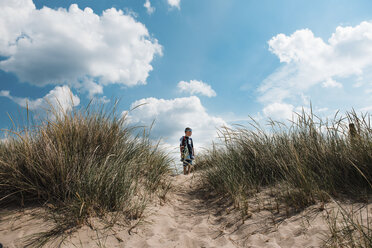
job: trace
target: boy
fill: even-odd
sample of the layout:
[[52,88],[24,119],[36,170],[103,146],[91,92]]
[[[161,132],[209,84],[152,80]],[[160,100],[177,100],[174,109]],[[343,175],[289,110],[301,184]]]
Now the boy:
[[180,147],[181,157],[181,161],[183,161],[183,167],[184,175],[186,175],[190,173],[191,171],[192,160],[194,160],[194,153],[193,142],[191,137],[192,133],[192,129],[188,127],[185,130],[185,136],[182,136],[180,140]]

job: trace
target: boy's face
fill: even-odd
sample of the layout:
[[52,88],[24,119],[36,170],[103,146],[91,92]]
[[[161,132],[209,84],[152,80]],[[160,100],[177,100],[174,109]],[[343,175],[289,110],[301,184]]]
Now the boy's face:
[[190,137],[192,135],[192,131],[187,131],[185,132],[186,136]]

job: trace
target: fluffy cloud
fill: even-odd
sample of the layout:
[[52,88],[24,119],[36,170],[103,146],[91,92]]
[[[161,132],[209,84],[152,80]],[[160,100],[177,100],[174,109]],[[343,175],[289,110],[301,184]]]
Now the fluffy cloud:
[[[283,110],[288,110],[290,105],[298,107],[303,104],[303,97],[305,96],[316,102],[331,103],[337,106],[319,106],[322,107],[330,107],[333,109],[343,107],[349,108],[354,107],[363,107],[363,102],[358,100],[356,96],[363,97],[368,97],[365,95],[372,86],[372,22],[363,22],[356,26],[337,27],[335,31],[327,41],[315,36],[311,30],[307,29],[299,30],[288,36],[284,34],[279,34],[274,37],[268,42],[270,51],[277,56],[283,65],[266,78],[259,87],[259,95],[258,100],[263,103],[267,113],[272,112],[274,106]],[[365,104],[372,105],[371,101]]]
[[330,78],[328,79],[327,80],[323,82],[322,86],[325,88],[342,88],[342,84]]
[[289,104],[281,103],[272,103],[264,107],[263,112],[265,116],[274,119],[280,119],[291,120],[293,116],[294,106]]
[[168,0],[168,4],[172,7],[174,7],[180,9],[180,0]]
[[[150,71],[153,69],[151,65],[155,55],[162,55],[162,49],[157,40],[150,36],[147,29],[142,23],[138,22],[130,15],[125,14],[120,10],[113,8],[103,11],[102,15],[95,14],[91,8],[80,9],[77,4],[73,4],[67,9],[62,8],[54,9],[46,7],[37,10],[31,0],[2,0],[0,4],[0,56],[6,56],[5,60],[0,61],[0,69],[9,72],[15,73],[21,81],[27,82],[40,86],[51,84],[69,83],[75,87],[85,87],[84,82],[94,80],[96,84],[103,85],[115,83],[130,86],[145,84]],[[90,94],[101,93],[100,85]]]
[[151,6],[151,4],[150,0],[146,0],[144,6],[146,9],[148,14],[152,14],[155,10],[155,8]]
[[98,83],[97,83],[92,80],[88,79],[86,80],[85,80],[81,83],[80,88],[82,88],[83,92],[87,92],[90,99],[95,98],[94,96],[98,94],[102,94],[103,92],[103,86]]
[[211,86],[201,81],[193,80],[189,81],[191,82],[180,81],[177,86],[180,92],[185,92],[191,94],[199,94],[204,95],[209,97],[213,97],[216,96],[216,92],[213,90]]
[[195,96],[191,96],[189,97],[177,98],[168,100],[164,99],[151,98],[141,99],[136,101],[131,104],[131,109],[137,106],[141,106],[129,112],[128,116],[128,120],[133,124],[143,125],[148,127],[155,121],[151,132],[154,138],[163,138],[166,143],[170,144],[174,147],[178,147],[179,139],[184,133],[184,129],[188,126],[193,129],[193,137],[196,147],[208,145],[217,135],[216,129],[226,124],[222,118],[210,115],[203,106],[199,98]]
[[6,97],[10,99],[22,107],[30,109],[30,110],[39,111],[42,113],[46,110],[52,110],[57,112],[57,114],[61,114],[68,111],[72,110],[73,107],[79,105],[80,101],[79,97],[73,94],[68,86],[64,85],[65,86],[58,86],[53,89],[47,94],[44,97],[33,100],[26,98],[18,97],[10,95],[10,92],[4,90],[0,91],[0,96]]

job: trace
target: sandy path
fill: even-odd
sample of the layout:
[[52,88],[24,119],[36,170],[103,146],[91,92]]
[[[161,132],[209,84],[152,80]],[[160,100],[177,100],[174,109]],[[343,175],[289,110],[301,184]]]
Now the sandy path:
[[[182,175],[172,176],[173,184],[173,189],[167,196],[166,204],[153,206],[150,211],[145,223],[139,225],[132,230],[130,235],[127,228],[116,228],[112,231],[99,231],[93,230],[86,226],[82,227],[60,246],[63,247],[139,247],[143,248],[150,247],[164,247],[168,248],[175,247],[189,248],[214,247],[236,247],[232,241],[219,229],[219,225],[215,225],[216,217],[214,216],[215,210],[208,205],[199,189],[195,185],[196,179],[191,175],[186,176]],[[42,209],[31,209],[26,211],[16,212],[9,212],[6,217],[1,219],[0,240],[6,247],[23,247],[23,241],[25,237],[34,233],[45,231],[49,229],[48,223],[42,220],[32,218],[33,211],[42,211]],[[55,243],[47,245],[47,247],[57,247]]]
[[[309,207],[298,213],[286,216],[283,208],[278,214],[272,207],[272,196],[264,191],[249,199],[249,211],[251,215],[243,221],[240,211],[232,207],[226,199],[215,197],[206,198],[206,192],[197,183],[197,179],[192,176],[177,175],[172,177],[173,185],[172,191],[168,193],[166,204],[153,206],[144,222],[132,229],[130,233],[126,227],[118,226],[111,229],[102,228],[92,229],[87,226],[83,226],[63,243],[60,247],[124,247],[134,248],[139,247],[163,247],[168,248],[175,247],[179,248],[226,247],[270,248],[275,247],[304,247],[309,248],[322,247],[328,231],[328,226],[326,222],[327,211],[337,208],[336,204],[331,202],[326,205],[326,211],[321,211],[318,204]],[[23,210],[0,211],[0,241],[6,247],[12,248],[17,247],[24,247],[23,240],[29,235],[48,230],[54,224],[34,217],[36,212],[45,211],[40,208],[31,208]],[[49,244],[45,247],[59,247],[54,244]],[[372,213],[372,203],[368,207]],[[364,214],[364,221],[368,220]]]
[[152,224],[142,227],[137,234],[133,235],[126,244],[125,247],[202,247],[236,247],[233,242],[227,237],[223,233],[217,226],[213,224],[215,218],[203,199],[199,191],[194,188],[195,180],[192,175],[185,176],[183,175],[174,176],[174,189],[169,196],[169,200],[165,205],[160,207],[149,219]]
[[[217,223],[215,213],[217,211],[204,200],[201,190],[196,185],[196,179],[191,175],[186,176],[182,175],[172,176],[173,186],[172,191],[168,193],[166,203],[162,205],[153,206],[149,212],[146,222],[134,228],[129,235],[127,228],[116,228],[112,231],[104,229],[99,231],[93,230],[86,226],[82,227],[63,243],[61,247],[140,247],[164,247],[168,248],[173,247],[191,248],[212,247],[238,247],[225,234]],[[47,231],[52,224],[36,218],[32,217],[34,211],[42,211],[42,209],[32,209],[19,212],[17,211],[8,212],[4,218],[0,218],[2,228],[0,228],[0,242],[7,247],[23,247],[23,241],[25,237],[38,232]],[[56,247],[56,244],[49,244],[49,247]]]

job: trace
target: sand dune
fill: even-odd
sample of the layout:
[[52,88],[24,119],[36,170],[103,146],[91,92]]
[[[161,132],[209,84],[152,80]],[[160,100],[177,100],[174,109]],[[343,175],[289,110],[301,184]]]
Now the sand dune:
[[[250,202],[250,215],[243,222],[239,211],[231,208],[223,198],[216,204],[216,197],[208,198],[208,193],[201,188],[194,176],[177,175],[173,177],[174,183],[174,188],[168,195],[168,199],[165,204],[153,206],[148,213],[147,221],[133,228],[129,234],[127,228],[116,226],[110,229],[100,228],[98,220],[95,231],[86,226],[81,228],[65,241],[60,247],[177,247],[181,248],[196,247],[321,247],[327,234],[328,228],[326,221],[326,210],[320,211],[318,205],[312,206],[301,212],[288,217],[280,214],[273,214],[265,201],[271,200],[260,195],[262,202],[257,202],[257,198],[252,198]],[[22,212],[16,211],[2,211],[0,234],[0,241],[6,247],[23,247],[26,235],[48,230],[52,224],[33,217],[33,211],[44,211],[40,209],[28,209]],[[328,203],[325,208],[329,210],[337,206],[333,203]],[[55,247],[57,243],[50,243],[47,247]]]

